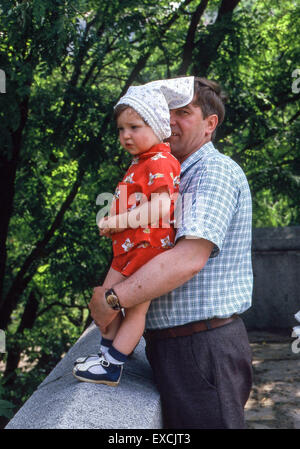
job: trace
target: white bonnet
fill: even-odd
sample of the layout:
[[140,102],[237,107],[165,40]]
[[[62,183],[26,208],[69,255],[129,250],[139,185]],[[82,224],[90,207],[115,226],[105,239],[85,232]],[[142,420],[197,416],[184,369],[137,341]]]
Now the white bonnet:
[[170,119],[170,115],[169,110],[185,106],[192,101],[194,94],[194,76],[162,80],[158,80],[139,86],[130,86],[123,98],[122,96],[114,108],[121,104],[127,105],[133,108],[145,121],[153,130],[161,142],[171,136]]

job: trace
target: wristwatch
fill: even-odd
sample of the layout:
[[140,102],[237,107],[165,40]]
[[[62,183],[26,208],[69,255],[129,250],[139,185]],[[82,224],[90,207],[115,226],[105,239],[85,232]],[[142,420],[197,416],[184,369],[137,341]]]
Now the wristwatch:
[[105,295],[106,301],[109,306],[114,310],[118,310],[117,311],[121,310],[121,307],[118,296],[117,295],[113,289],[112,288],[108,290],[106,290]]

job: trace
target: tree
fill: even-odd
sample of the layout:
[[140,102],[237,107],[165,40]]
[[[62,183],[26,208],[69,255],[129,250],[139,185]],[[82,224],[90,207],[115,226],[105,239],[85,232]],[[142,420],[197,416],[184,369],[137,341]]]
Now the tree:
[[[6,74],[6,94],[0,94],[0,328],[7,330],[7,350],[5,375],[2,380],[8,393],[5,397],[19,404],[77,338],[89,319],[87,307],[92,287],[103,280],[111,257],[110,243],[99,238],[95,224],[98,207],[95,202],[98,193],[111,192],[129,162],[128,157],[120,150],[112,118],[113,106],[132,83],[138,84],[160,78],[189,74],[205,76],[219,80],[230,95],[226,119],[217,136],[217,147],[242,165],[250,181],[254,203],[254,225],[279,225],[300,224],[300,208],[297,194],[300,176],[299,143],[299,92],[292,92],[292,74],[299,60],[299,49],[291,37],[299,28],[299,8],[296,3],[288,1],[222,0],[188,0],[177,2],[145,0],[104,0],[100,2],[89,0],[40,0],[14,1],[2,0],[0,20],[0,67]],[[22,377],[17,376],[17,369],[25,355],[33,371],[22,370]],[[14,392],[9,387],[14,383]]]
[[[2,16],[9,19],[1,22],[1,66],[7,75],[7,92],[1,106],[1,199],[2,224],[1,231],[1,273],[7,275],[1,287],[0,316],[0,327],[9,331],[5,378],[5,386],[9,387],[16,381],[16,370],[23,350],[31,357],[37,355],[40,361],[56,363],[58,357],[78,334],[78,327],[84,325],[89,288],[103,279],[110,255],[108,242],[99,243],[95,225],[96,208],[95,199],[100,188],[109,191],[128,161],[120,154],[111,124],[112,106],[143,69],[156,46],[157,35],[163,36],[179,16],[178,10],[170,11],[167,1],[158,6],[154,1],[109,2],[49,1],[2,2]],[[50,320],[57,325],[51,342],[47,330]],[[151,23],[147,15],[152,13],[159,21]],[[77,329],[66,333],[65,328],[71,324]],[[57,322],[58,312],[68,319]],[[38,354],[35,348],[38,341],[43,348]],[[119,163],[119,167],[112,166],[112,161]],[[179,11],[190,2],[185,1]]]

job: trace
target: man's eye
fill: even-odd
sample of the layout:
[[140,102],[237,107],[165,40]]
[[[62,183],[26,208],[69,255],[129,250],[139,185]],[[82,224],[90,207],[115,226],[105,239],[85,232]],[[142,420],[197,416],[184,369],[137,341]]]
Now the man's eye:
[[177,112],[176,110],[176,115],[179,116],[187,115],[185,114],[188,113],[184,110],[178,110]]

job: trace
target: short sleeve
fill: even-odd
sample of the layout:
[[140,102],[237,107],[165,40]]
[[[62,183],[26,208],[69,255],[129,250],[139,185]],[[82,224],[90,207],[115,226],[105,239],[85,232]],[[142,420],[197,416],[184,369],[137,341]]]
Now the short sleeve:
[[180,204],[177,204],[175,214],[177,226],[176,240],[183,236],[187,238],[203,238],[210,241],[215,245],[210,257],[216,257],[221,250],[228,227],[237,208],[240,189],[235,174],[227,163],[221,159],[217,158],[208,160],[199,179],[193,184],[189,188],[180,199]]

